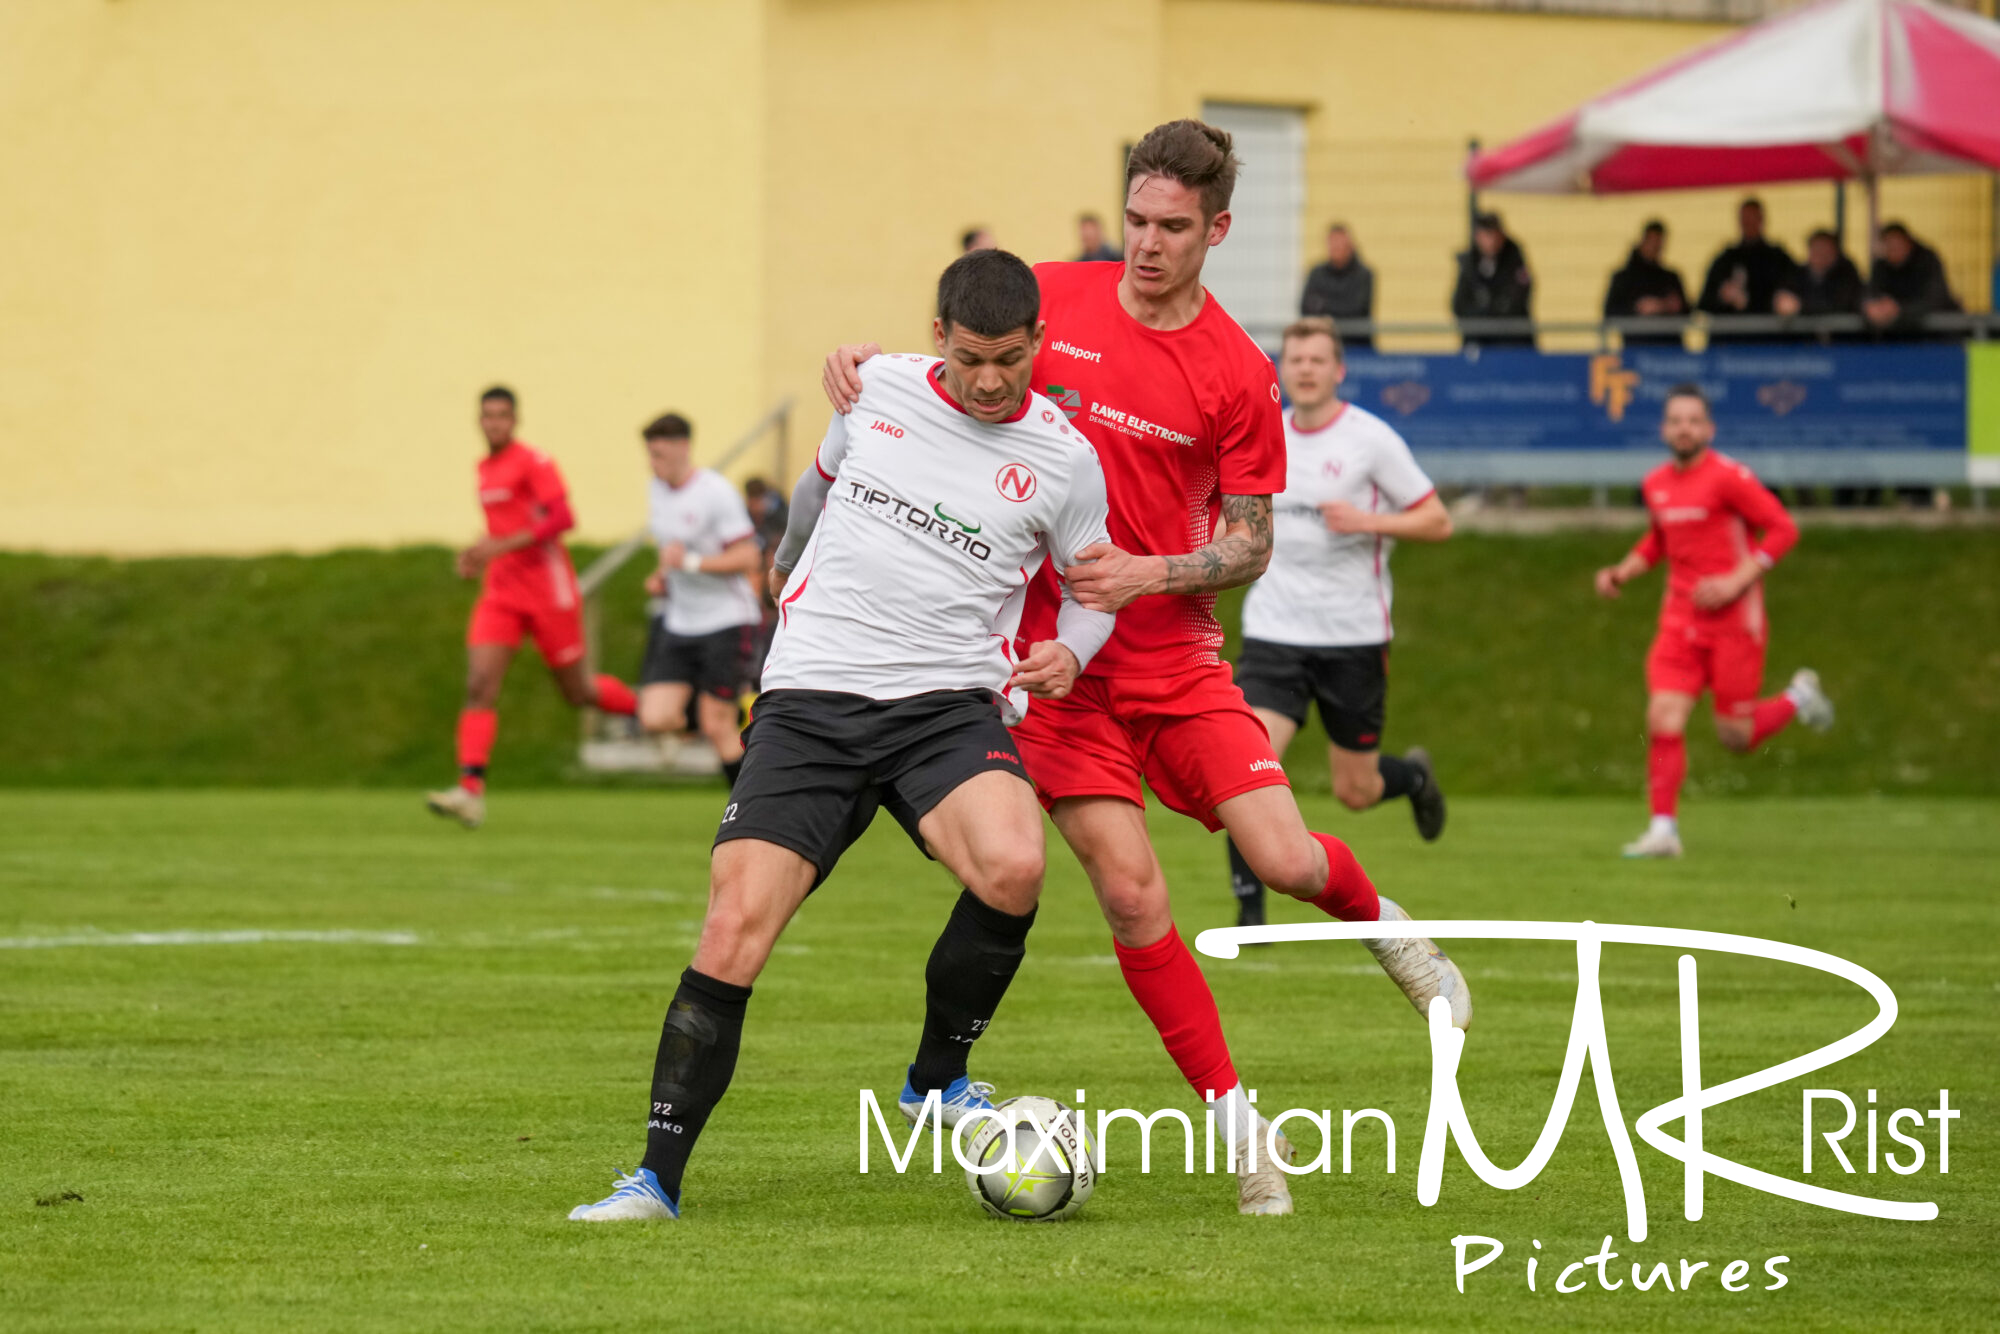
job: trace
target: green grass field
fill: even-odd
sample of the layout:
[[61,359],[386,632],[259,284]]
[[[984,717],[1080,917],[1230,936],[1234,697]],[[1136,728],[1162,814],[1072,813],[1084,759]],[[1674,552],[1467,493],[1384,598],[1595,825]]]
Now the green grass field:
[[[1816,1184],[1941,1206],[1935,1223],[1883,1222],[1823,1211],[1711,1180],[1704,1220],[1682,1220],[1680,1165],[1640,1144],[1652,1236],[1632,1246],[1606,1136],[1588,1080],[1553,1163],[1521,1192],[1488,1189],[1452,1153],[1436,1208],[1415,1199],[1430,1067],[1424,1026],[1357,946],[1279,946],[1207,964],[1242,1069],[1266,1107],[1384,1108],[1397,1123],[1397,1174],[1383,1174],[1379,1136],[1359,1135],[1354,1173],[1300,1178],[1293,1219],[1239,1219],[1228,1179],[1136,1170],[1133,1129],[1113,1130],[1110,1171],[1078,1220],[1046,1228],[985,1221],[957,1175],[856,1173],[857,1088],[893,1091],[916,1038],[923,960],[953,891],[883,820],[796,922],[755,996],[737,1080],[694,1160],[681,1224],[585,1228],[563,1218],[638,1158],[647,1075],[663,1007],[694,941],[719,791],[524,793],[501,788],[476,836],[429,820],[409,792],[0,793],[0,1319],[6,1329],[622,1329],[1994,1328],[1995,1166],[2000,802],[1903,798],[1690,800],[1684,863],[1625,865],[1614,854],[1643,814],[1635,800],[1461,799],[1442,843],[1421,846],[1398,809],[1356,818],[1309,797],[1313,822],[1352,838],[1382,884],[1419,914],[1629,922],[1735,931],[1825,949],[1873,969],[1897,991],[1902,1018],[1876,1046],[1804,1082],[1921,1110],[1952,1090],[1951,1173],[1909,1176],[1814,1174]],[[1088,1089],[1090,1107],[1194,1107],[1110,963],[1108,939],[1073,862],[1058,848],[1027,964],[973,1068],[1008,1092]],[[1461,1078],[1472,1120],[1497,1161],[1518,1162],[1546,1117],[1574,1000],[1574,949],[1556,944],[1467,942],[1455,948],[1478,994]],[[1872,1006],[1841,981],[1770,962],[1703,956],[1703,1052],[1710,1083],[1775,1063],[1861,1026]],[[1679,1092],[1674,952],[1611,946],[1602,991],[1625,1120]],[[1800,1083],[1709,1111],[1710,1150],[1797,1179]],[[1188,932],[1231,920],[1217,841],[1171,816],[1155,828]],[[1688,1291],[1554,1293],[1559,1267],[1594,1252],[1611,1233],[1619,1261],[1710,1261]],[[117,944],[121,934],[174,932],[401,933],[391,937],[196,944]],[[1454,1291],[1450,1239],[1461,1232],[1501,1238],[1507,1255]],[[1749,1292],[1725,1293],[1713,1276],[1733,1258],[1751,1262]],[[1767,1293],[1763,1261],[1779,1254],[1790,1283]],[[1524,1286],[1532,1238],[1542,1242],[1539,1292]]]
[[[0,786],[425,786],[451,777],[451,733],[464,673],[462,637],[473,589],[451,577],[448,552],[419,548],[295,557],[134,561],[0,554]],[[1658,607],[1658,576],[1611,604],[1590,593],[1590,572],[1621,554],[1632,534],[1573,532],[1526,538],[1463,533],[1440,547],[1405,546],[1395,555],[1397,636],[1387,744],[1428,743],[1451,790],[1498,795],[1624,795],[1643,783],[1643,663]],[[1815,665],[1841,708],[1842,726],[1826,739],[1783,738],[1747,764],[1725,756],[1701,715],[1690,737],[1692,791],[1752,795],[2000,795],[2000,581],[2000,529],[1848,531],[1811,529],[1770,581],[1772,689],[1797,665]],[[498,787],[543,786],[573,780],[576,723],[530,654],[508,679],[493,770]],[[603,662],[612,671],[636,673],[643,631],[640,563],[630,564],[607,592]],[[1324,769],[1312,768],[1300,780],[1324,790]],[[1236,594],[1218,609],[1233,632]]]

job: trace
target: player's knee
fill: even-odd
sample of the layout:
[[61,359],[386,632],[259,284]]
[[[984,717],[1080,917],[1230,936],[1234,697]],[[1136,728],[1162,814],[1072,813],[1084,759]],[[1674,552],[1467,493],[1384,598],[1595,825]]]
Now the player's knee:
[[656,699],[642,696],[638,704],[637,715],[642,729],[650,733],[665,733],[678,730],[680,719]]
[[1011,848],[983,860],[975,872],[977,882],[970,887],[981,901],[1001,911],[1016,915],[1026,914],[1039,900],[1046,863],[1040,851],[1026,848]]
[[1335,798],[1350,810],[1359,811],[1367,809],[1376,803],[1380,794],[1380,780],[1370,783],[1364,778],[1342,774],[1334,777]]
[[485,674],[477,674],[468,679],[465,697],[465,707],[477,709],[490,709],[497,705],[501,683],[499,677]]
[[1238,843],[1254,873],[1270,888],[1292,895],[1311,895],[1324,888],[1326,873],[1315,854],[1319,849],[1309,836],[1303,836],[1295,843],[1288,840],[1279,847],[1264,843],[1251,848]]
[[1098,895],[1103,913],[1114,934],[1122,938],[1131,933],[1142,932],[1162,919],[1171,920],[1164,881],[1151,877],[1111,880],[1099,888]]
[[1753,728],[1749,719],[1716,719],[1716,730],[1718,739],[1725,748],[1735,753],[1748,753],[1752,748]]

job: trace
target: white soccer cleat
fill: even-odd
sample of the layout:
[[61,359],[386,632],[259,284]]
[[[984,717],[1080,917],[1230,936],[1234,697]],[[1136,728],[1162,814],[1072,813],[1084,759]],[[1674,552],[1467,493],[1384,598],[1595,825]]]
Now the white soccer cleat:
[[1817,672],[1803,667],[1794,674],[1785,692],[1792,700],[1796,708],[1798,721],[1817,732],[1824,733],[1830,730],[1835,720],[1834,706],[1823,690]]
[[1678,858],[1683,855],[1682,843],[1675,831],[1652,827],[1638,839],[1625,845],[1622,851],[1624,857],[1630,859],[1665,859]]
[[466,829],[477,829],[484,823],[484,797],[461,786],[451,788],[426,794],[426,805],[431,812],[442,817],[454,819]]
[[[1363,940],[1388,975],[1396,982],[1421,1016],[1428,1016],[1430,999],[1441,994],[1448,1000],[1454,1028],[1468,1029],[1473,1011],[1469,986],[1460,968],[1429,938],[1384,938]],[[1391,922],[1411,921],[1411,916],[1394,901],[1381,896],[1379,920]]]
[[1295,1151],[1283,1134],[1270,1134],[1268,1121],[1260,1116],[1256,1119],[1257,1163],[1255,1170],[1249,1168],[1249,1155],[1239,1147],[1237,1154],[1237,1172],[1239,1183],[1239,1213],[1248,1216],[1279,1216],[1292,1214],[1294,1209],[1286,1174],[1270,1162],[1267,1150],[1275,1148],[1280,1159],[1287,1164],[1295,1162]]
[[612,1195],[596,1203],[577,1206],[568,1215],[568,1220],[591,1222],[677,1220],[678,1213],[674,1203],[667,1198],[652,1171],[641,1166],[633,1172],[616,1178]]

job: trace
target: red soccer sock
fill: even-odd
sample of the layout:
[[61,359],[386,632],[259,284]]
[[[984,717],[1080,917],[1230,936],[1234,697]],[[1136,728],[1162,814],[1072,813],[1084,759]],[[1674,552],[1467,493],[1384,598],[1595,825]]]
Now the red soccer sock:
[[467,707],[460,713],[457,732],[458,761],[461,773],[461,786],[476,794],[484,792],[486,768],[497,730],[497,710]]
[[1370,879],[1347,844],[1332,836],[1312,831],[1311,836],[1326,849],[1329,866],[1328,880],[1322,891],[1308,902],[1330,916],[1343,921],[1375,921],[1380,919],[1380,898]]
[[608,674],[599,674],[594,679],[595,707],[608,714],[631,715],[636,714],[636,696],[633,690],[618,679]]
[[1129,989],[1160,1035],[1167,1051],[1198,1096],[1208,1097],[1235,1087],[1238,1082],[1214,1000],[1201,969],[1172,926],[1164,938],[1147,947],[1129,948],[1114,940],[1114,949]]
[[1797,707],[1789,695],[1781,694],[1756,702],[1751,713],[1752,729],[1750,748],[1754,750],[1770,737],[1783,730],[1796,717]]
[[1652,815],[1672,817],[1676,815],[1678,795],[1686,774],[1687,763],[1684,737],[1680,735],[1655,735],[1649,740],[1648,767]]

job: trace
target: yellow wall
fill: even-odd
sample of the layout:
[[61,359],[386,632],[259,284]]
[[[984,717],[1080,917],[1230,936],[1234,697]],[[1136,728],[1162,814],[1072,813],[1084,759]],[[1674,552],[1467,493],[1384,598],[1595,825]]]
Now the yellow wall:
[[[1077,210],[1118,214],[1121,147],[1159,120],[1220,99],[1307,107],[1309,193],[1301,273],[1329,217],[1348,218],[1379,275],[1383,318],[1442,319],[1462,230],[1464,138],[1500,141],[1719,31],[1703,25],[1260,0],[1020,0],[580,0],[561,6],[455,0],[20,0],[0,11],[0,330],[0,547],[114,551],[244,551],[463,538],[474,529],[472,396],[490,379],[522,392],[524,437],[554,452],[571,478],[584,536],[621,535],[642,511],[636,425],[670,405],[691,414],[710,457],[782,394],[798,396],[791,461],[798,466],[825,419],[816,381],[822,352],[846,338],[922,345],[935,278],[973,222],[1032,260],[1070,255]],[[1661,213],[1675,230],[1668,257],[1693,281],[1732,223],[1730,193],[1612,199],[1492,197],[1530,251],[1545,318],[1589,318],[1641,218]],[[1885,205],[1941,245],[1962,296],[1983,308],[1992,213],[1983,180],[1892,181]],[[1774,231],[1790,243],[1829,215],[1828,187],[1766,189]]]
[[0,15],[0,375],[0,547],[114,551],[253,550],[469,537],[478,526],[472,471],[482,445],[472,423],[479,388],[504,379],[522,395],[523,437],[553,451],[569,476],[585,533],[629,530],[642,514],[638,425],[671,404],[716,435],[734,432],[765,388],[756,353],[762,312],[761,8],[689,0],[584,0],[532,7],[452,0],[246,4],[236,0],[20,0]]

